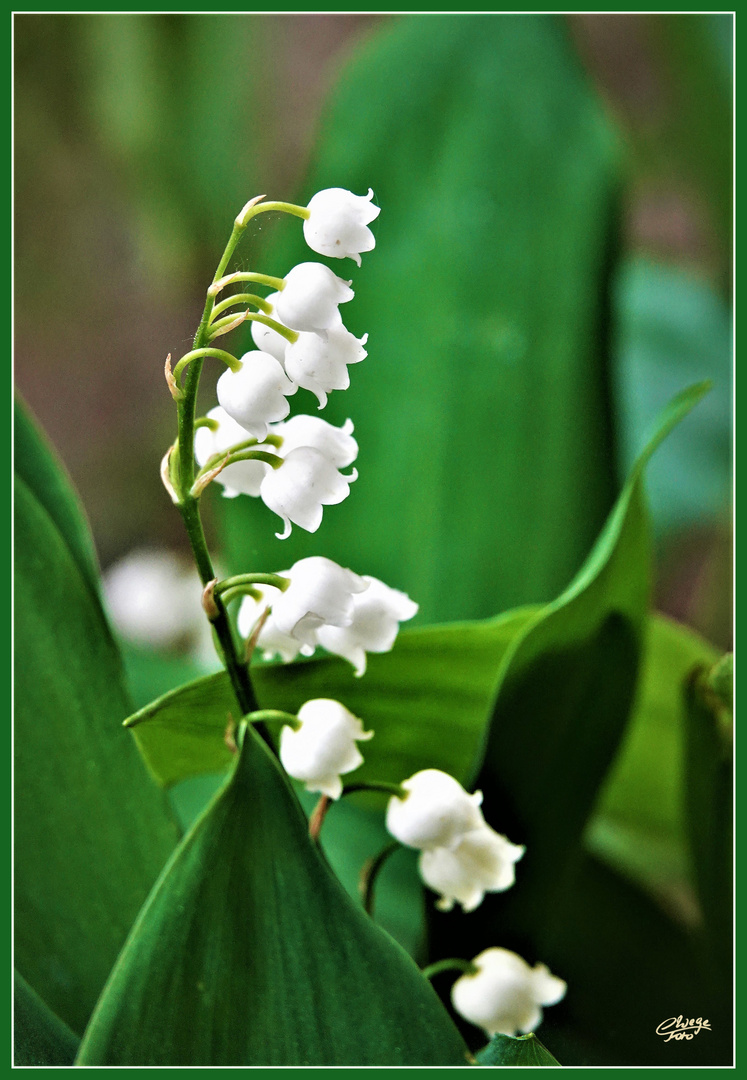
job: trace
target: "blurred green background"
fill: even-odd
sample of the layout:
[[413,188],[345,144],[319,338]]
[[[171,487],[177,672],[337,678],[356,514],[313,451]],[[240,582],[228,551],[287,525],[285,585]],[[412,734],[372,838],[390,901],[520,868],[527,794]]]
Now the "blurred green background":
[[[356,333],[370,332],[368,360],[351,371],[352,390],[332,396],[326,419],[354,418],[361,447],[360,477],[345,505],[328,510],[316,537],[295,534],[279,555],[273,517],[261,506],[231,505],[210,492],[210,531],[230,567],[287,563],[303,554],[324,553],[406,589],[421,603],[420,621],[486,616],[517,604],[552,599],[580,566],[657,409],[683,384],[711,376],[716,388],[661,452],[649,474],[658,540],[657,605],[728,648],[731,636],[731,20],[729,16],[19,15],[15,19],[16,382],[58,449],[84,499],[103,567],[144,543],[185,551],[182,530],[158,479],[158,462],[174,435],[175,413],[161,375],[164,357],[187,351],[209,280],[237,210],[254,193],[304,201],[321,186],[375,187],[378,247],[362,263],[333,265],[357,287],[345,320]],[[306,255],[289,220],[262,220],[240,249],[242,264],[282,273]],[[210,408],[216,371],[207,371],[203,407]],[[314,400],[301,392],[293,409],[314,411]]]

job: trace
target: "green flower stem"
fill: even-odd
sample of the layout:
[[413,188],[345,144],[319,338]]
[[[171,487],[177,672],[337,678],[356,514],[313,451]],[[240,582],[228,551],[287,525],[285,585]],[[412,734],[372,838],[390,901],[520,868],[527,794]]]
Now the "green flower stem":
[[284,591],[289,587],[290,579],[280,575],[269,573],[250,573],[233,576],[219,581],[214,587],[214,595],[220,595],[229,590],[257,585],[270,585]]
[[402,799],[406,798],[408,794],[407,790],[399,784],[381,781],[373,781],[369,782],[359,782],[350,784],[345,786],[342,795],[345,796],[358,792],[384,792]]
[[366,861],[361,870],[359,882],[359,890],[364,909],[369,915],[373,917],[374,889],[376,880],[384,864],[391,854],[398,850],[401,845],[396,841],[392,841],[375,856]]
[[235,294],[216,304],[212,311],[210,318],[210,323],[223,311],[233,306],[240,304],[248,304],[258,308],[266,314],[270,314],[273,309],[272,305],[260,296],[248,293]]
[[[298,340],[298,332],[287,327],[268,316],[260,313],[254,313],[246,311],[240,321],[257,321],[265,324],[292,343]],[[212,341],[215,338],[227,332],[227,328],[236,325],[240,315],[234,313],[210,325],[210,331],[208,340]]]
[[262,212],[274,211],[278,211],[290,214],[306,220],[310,217],[310,212],[307,207],[302,207],[298,205],[280,201],[272,201],[268,202],[262,202],[255,205],[249,210],[243,220],[245,224],[253,217]]
[[281,710],[271,709],[266,709],[262,710],[258,710],[247,715],[244,719],[250,723],[277,723],[290,726],[293,730],[297,730],[302,726],[301,722],[296,715]]
[[440,960],[422,969],[422,973],[424,977],[430,980],[435,976],[446,971],[457,971],[463,974],[476,974],[479,970],[476,965],[471,962],[456,958]]
[[238,282],[249,282],[268,286],[281,292],[285,285],[285,279],[256,272],[238,271],[213,281],[208,290],[208,298],[214,297],[224,288],[231,284]]
[[241,366],[241,361],[230,353],[224,350],[211,347],[203,347],[205,348],[194,349],[182,357],[178,362],[173,371],[174,379],[178,381],[181,373],[188,364],[192,363],[195,359],[210,356],[222,360],[234,372],[240,370]]
[[195,429],[203,427],[207,428],[213,432],[217,432],[219,428],[218,422],[214,419],[207,417],[201,417],[196,419],[194,425]]

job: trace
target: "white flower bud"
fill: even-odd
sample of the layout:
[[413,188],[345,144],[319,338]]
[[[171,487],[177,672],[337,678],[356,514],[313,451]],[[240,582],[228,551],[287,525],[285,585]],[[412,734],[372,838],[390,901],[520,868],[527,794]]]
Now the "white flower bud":
[[355,742],[372,738],[374,733],[364,731],[362,722],[338,702],[330,699],[315,699],[305,703],[297,713],[301,727],[294,731],[290,726],[283,726],[280,742],[279,759],[290,776],[305,783],[306,791],[324,793],[333,799],[338,799],[342,792],[341,775],[352,771],[363,763],[363,758]]
[[297,386],[287,378],[279,361],[268,353],[252,350],[241,357],[242,367],[236,373],[228,369],[222,374],[217,383],[217,394],[220,405],[249,435],[261,440],[267,435],[269,422],[281,420],[288,415],[290,407],[286,398],[297,391]]
[[354,597],[353,620],[347,627],[329,626],[320,627],[317,642],[330,652],[345,658],[354,666],[356,676],[362,676],[366,671],[366,652],[384,653],[393,647],[399,628],[399,623],[415,616],[419,606],[409,598],[406,593],[390,588],[378,579],[364,575],[363,580],[369,582],[369,588]]
[[368,355],[365,349],[368,334],[358,339],[341,324],[324,331],[300,333],[297,341],[288,345],[284,358],[286,374],[298,385],[317,395],[320,410],[327,405],[327,395],[330,391],[346,389],[350,383],[347,365],[360,362]]
[[360,253],[372,250],[376,244],[373,234],[367,225],[379,215],[381,209],[372,204],[373,192],[370,188],[367,196],[357,196],[345,189],[329,188],[314,194],[308,205],[310,215],[303,225],[304,236],[309,248],[325,256],[341,258],[350,257],[361,265]]
[[524,855],[525,847],[513,844],[486,824],[465,834],[453,848],[440,847],[422,852],[419,859],[419,868],[422,879],[433,890],[442,894],[436,905],[440,910],[452,910],[455,901],[459,902],[465,912],[475,910],[482,901],[486,892],[501,892],[512,886],[515,880],[514,863]]
[[312,447],[302,446],[289,452],[284,458],[282,465],[268,473],[261,482],[260,495],[266,505],[283,519],[284,531],[275,535],[283,540],[290,535],[293,523],[310,532],[315,532],[321,523],[324,505],[333,505],[341,502],[349,495],[350,484],[357,479],[357,472],[354,468],[350,476],[342,475],[322,452]]
[[303,644],[314,648],[316,644],[316,631],[322,624],[343,625],[349,624],[353,616],[353,596],[369,587],[360,576],[322,556],[313,556],[297,561],[283,576],[290,579],[290,585],[273,600],[272,614],[275,624],[282,633],[290,635]]
[[[216,432],[202,425],[195,432],[195,456],[200,467],[206,465],[210,458],[252,438],[249,432],[243,428],[219,405],[208,412],[206,416],[219,424]],[[215,479],[224,487],[224,496],[230,499],[244,493],[253,497],[259,495],[261,481],[270,468],[266,462],[247,460],[233,463],[225,467]],[[274,452],[274,447],[265,447],[270,451]]]
[[[289,343],[287,339],[272,328],[257,320],[251,320],[251,335],[258,349],[270,354],[282,364],[284,363],[285,352]],[[273,306],[276,302],[281,293],[275,292],[267,295],[266,300]],[[272,318],[277,322],[282,322],[273,312]]]
[[342,427],[337,427],[318,417],[300,414],[285,421],[272,426],[271,432],[282,437],[283,443],[278,452],[282,457],[301,447],[312,447],[320,451],[334,468],[341,469],[346,467],[356,460],[358,453],[358,445],[352,434],[355,427],[349,418]]
[[486,949],[472,961],[479,970],[474,974],[466,974],[457,979],[452,988],[451,999],[455,1010],[468,1021],[484,1029],[489,1036],[499,1033],[514,1036],[518,1033],[525,1034],[536,1029],[542,1021],[542,1007],[556,1004],[564,997],[567,987],[565,981],[552,975],[546,965],[538,964],[532,969],[518,954],[498,947]]
[[389,800],[386,816],[386,828],[395,838],[405,845],[423,850],[439,847],[453,847],[464,834],[485,824],[481,811],[482,793],[468,794],[455,778],[439,770],[427,769],[415,774],[401,785],[408,793],[405,798],[394,796]]
[[102,579],[103,596],[113,623],[122,636],[138,644],[165,647],[173,646],[183,639],[195,636],[204,618],[201,607],[199,586],[194,577],[173,553],[161,550],[139,549],[131,552],[108,569]]
[[324,263],[306,262],[297,265],[286,275],[284,289],[279,293],[274,307],[278,320],[294,330],[303,331],[322,331],[341,322],[338,304],[352,300],[354,293],[349,284],[337,276]]

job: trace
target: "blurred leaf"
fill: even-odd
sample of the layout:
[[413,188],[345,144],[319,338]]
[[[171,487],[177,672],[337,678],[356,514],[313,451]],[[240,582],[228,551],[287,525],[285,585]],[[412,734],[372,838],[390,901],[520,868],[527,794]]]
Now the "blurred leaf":
[[[319,540],[296,529],[283,548],[283,565],[319,551],[361,573],[374,574],[417,599],[422,622],[485,617],[520,604],[547,601],[565,586],[593,541],[615,496],[605,365],[605,290],[617,188],[617,149],[605,115],[569,48],[561,21],[543,16],[441,15],[403,17],[386,25],[356,52],[334,92],[302,201],[318,189],[339,185],[361,193],[372,187],[383,212],[375,224],[377,249],[364,257],[362,270],[333,260],[336,273],[355,278],[356,299],[343,310],[346,324],[358,335],[369,332],[369,359],[351,369],[351,389],[332,395],[324,417],[337,424],[351,416],[360,445],[359,477],[345,503],[326,510]],[[277,568],[276,519],[257,499],[221,500],[230,562],[238,569]],[[284,222],[281,237],[261,265],[276,274],[309,257],[297,224]],[[317,406],[303,390],[292,401],[299,412]]]
[[733,717],[733,699],[734,693],[733,670],[733,653],[727,653],[715,664],[708,674],[708,685],[729,715]]
[[717,650],[692,631],[662,616],[653,616],[649,623],[640,683],[633,712],[614,763],[600,791],[597,808],[584,837],[588,848],[661,898],[672,909],[690,899],[683,805],[685,716],[683,694],[686,679],[696,665],[715,663]]
[[32,418],[27,406],[16,397],[14,401],[14,467],[49,516],[67,545],[84,579],[98,594],[99,576],[97,559],[85,514],[67,472],[44,434]]
[[[507,647],[535,611],[524,608],[487,621],[401,631],[392,652],[369,656],[367,674],[358,680],[348,662],[332,657],[285,665],[263,665],[252,668],[252,677],[261,708],[278,708],[295,713],[305,701],[318,697],[333,697],[363,719],[367,729],[376,731],[376,738],[366,748],[365,763],[356,773],[356,779],[402,780],[421,768],[441,768],[464,780],[474,771],[494,697],[497,673]],[[240,720],[237,704],[225,673],[217,673],[170,692],[130,717],[127,722],[154,777],[166,786],[190,776],[217,771],[228,766],[232,757],[223,739],[230,714]]]
[[730,989],[732,968],[733,830],[733,735],[730,715],[710,688],[706,669],[700,669],[692,674],[685,688],[686,715],[685,780],[686,824],[695,879],[704,918],[704,928],[709,954],[722,989]]
[[731,492],[732,374],[732,335],[729,309],[711,285],[686,269],[637,258],[622,262],[615,279],[616,330],[614,376],[619,415],[621,467],[625,472],[631,467],[644,436],[659,411],[684,383],[708,377],[713,381],[713,392],[667,441],[647,471],[647,488],[651,501],[654,526],[657,534],[720,520],[728,513]]
[[565,863],[574,850],[622,736],[632,706],[649,603],[650,559],[648,524],[642,490],[642,473],[653,451],[707,391],[707,384],[699,384],[680,393],[660,416],[655,432],[639,457],[600,536],[574,581],[558,599],[538,613],[514,640],[504,659],[484,767],[478,785],[485,793],[485,815],[514,841],[529,846],[522,864],[521,885],[528,921],[538,918]]
[[533,1033],[516,1037],[500,1034],[493,1036],[490,1043],[477,1053],[476,1057],[478,1065],[489,1066],[556,1066],[560,1064]]
[[130,709],[122,681],[121,664],[99,604],[56,526],[21,478],[15,480],[15,958],[20,972],[59,1016],[75,1030],[81,1032],[135,916],[176,839],[163,795],[153,786],[120,724]]
[[79,1040],[67,1025],[57,1017],[18,973],[14,971],[13,1061],[15,1066],[72,1065],[79,1046]]
[[247,735],[233,778],[183,842],[149,900],[115,968],[84,1039],[77,1063],[88,1065],[416,1065],[457,1065],[465,1062],[465,1047],[430,987],[409,957],[352,904],[308,838],[306,821],[282,771],[264,744],[251,732]]

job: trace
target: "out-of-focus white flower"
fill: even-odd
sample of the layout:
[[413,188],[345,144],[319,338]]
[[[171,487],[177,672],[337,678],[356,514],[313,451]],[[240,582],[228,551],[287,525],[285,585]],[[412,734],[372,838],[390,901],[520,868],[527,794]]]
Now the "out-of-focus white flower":
[[337,701],[329,699],[315,699],[305,703],[297,713],[301,726],[295,730],[289,726],[283,726],[280,741],[280,760],[289,775],[303,782],[307,791],[324,793],[333,799],[339,799],[343,788],[341,774],[349,773],[364,762],[356,743],[373,737],[373,731],[364,731],[362,722]]
[[315,647],[317,629],[325,623],[336,625],[348,625],[353,619],[353,596],[369,587],[362,577],[322,556],[312,556],[298,561],[283,576],[290,579],[290,585],[273,600],[272,614],[275,624],[282,633],[292,636],[303,645]]
[[362,676],[366,669],[366,652],[384,653],[391,649],[398,633],[400,622],[411,618],[418,612],[418,605],[403,592],[389,587],[374,577],[363,575],[363,579],[370,587],[353,598],[353,621],[345,627],[327,625],[320,627],[317,636],[319,644],[329,651],[346,659],[353,665],[357,676]]
[[300,331],[318,331],[325,330],[341,322],[339,304],[353,300],[354,293],[350,286],[324,264],[313,262],[306,262],[297,265],[286,275],[284,287],[277,297],[274,307],[278,320],[290,328]]
[[468,1021],[484,1029],[489,1036],[499,1033],[514,1036],[518,1033],[524,1034],[536,1029],[542,1021],[542,1006],[550,1006],[560,1001],[566,993],[567,985],[565,981],[553,975],[543,963],[531,968],[523,958],[511,951],[498,947],[485,950],[474,959],[473,964],[479,969],[476,973],[462,975],[452,986],[451,999],[455,1010]]
[[433,890],[442,894],[436,905],[441,910],[447,911],[453,908],[455,901],[459,902],[465,912],[475,910],[482,901],[486,892],[501,892],[515,883],[514,864],[524,855],[525,847],[513,844],[486,824],[463,835],[452,848],[439,847],[421,852],[419,859],[419,868],[422,879]]
[[479,808],[482,801],[482,792],[468,794],[455,778],[438,769],[426,769],[415,774],[401,785],[408,794],[403,798],[394,795],[388,802],[386,817],[386,829],[400,842],[410,847],[426,850],[438,847],[454,847],[466,832],[484,826],[484,819]]
[[135,550],[111,566],[103,575],[102,583],[104,598],[115,627],[123,637],[139,644],[161,647],[171,647],[187,637],[195,635],[201,624],[205,621],[200,602],[200,587],[196,579],[175,555],[168,551],[144,548]]
[[250,351],[241,357],[242,368],[235,372],[228,369],[220,377],[217,384],[217,394],[220,405],[249,435],[261,440],[266,437],[269,422],[282,420],[288,415],[290,407],[286,398],[297,392],[297,386],[287,378],[280,362],[268,353],[260,351]]
[[373,234],[367,226],[380,214],[380,208],[372,204],[373,192],[370,188],[367,196],[358,196],[345,189],[331,188],[320,191],[314,195],[308,204],[309,216],[304,222],[303,229],[305,240],[310,248],[322,255],[340,258],[351,257],[361,266],[360,253],[372,250],[376,244]]
[[356,460],[358,453],[358,445],[352,434],[355,427],[349,418],[341,427],[337,427],[318,417],[304,414],[299,414],[286,421],[270,426],[271,434],[281,436],[283,441],[277,452],[281,457],[300,447],[311,447],[320,451],[335,468],[341,469],[346,467]]
[[365,348],[368,334],[358,339],[341,324],[322,331],[300,333],[296,342],[287,345],[284,355],[285,370],[289,378],[298,385],[314,393],[318,399],[320,409],[326,406],[329,391],[346,389],[350,383],[347,365],[361,362],[367,355]]
[[[272,328],[257,320],[251,320],[251,335],[258,349],[270,354],[283,364],[286,349],[289,343],[287,339]],[[276,292],[267,295],[266,299],[273,307],[281,293]],[[272,317],[276,322],[282,322],[274,313]]]
[[349,476],[343,475],[321,451],[312,447],[302,446],[284,455],[282,465],[268,472],[260,486],[260,495],[265,504],[283,519],[284,531],[275,535],[283,540],[290,535],[293,523],[310,532],[315,532],[321,523],[324,505],[333,505],[343,501],[349,493],[351,483],[357,479],[357,470],[353,469]]
[[[252,438],[249,432],[234,420],[222,407],[218,406],[208,412],[207,417],[218,424],[218,430],[212,431],[209,427],[201,426],[195,431],[195,455],[198,463],[202,468],[213,455],[221,453]],[[215,479],[224,489],[224,496],[230,498],[243,494],[259,496],[261,481],[271,467],[264,461],[246,460],[233,463],[225,467]],[[270,446],[266,448],[274,453],[275,448]]]

